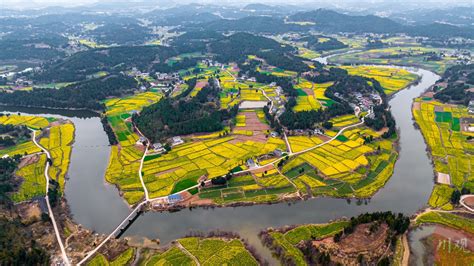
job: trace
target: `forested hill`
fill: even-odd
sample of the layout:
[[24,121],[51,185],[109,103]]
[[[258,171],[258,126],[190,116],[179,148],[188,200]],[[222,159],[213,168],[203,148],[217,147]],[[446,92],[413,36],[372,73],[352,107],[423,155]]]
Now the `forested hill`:
[[235,61],[239,62],[246,59],[248,55],[255,55],[258,57],[266,60],[268,64],[285,69],[300,72],[304,72],[309,70],[309,67],[303,63],[301,59],[294,56],[295,48],[282,45],[275,40],[247,33],[236,33],[223,39],[212,42],[209,46],[211,52],[216,55],[216,59],[222,62],[226,62]]
[[285,23],[283,19],[279,18],[264,16],[251,16],[243,18],[237,20],[223,19],[218,20],[200,24],[197,26],[204,29],[218,31],[241,31],[257,33],[266,33],[273,34],[282,33],[290,31],[303,31],[309,29],[308,27],[295,24],[289,24]]
[[124,46],[120,47],[115,47],[98,49],[94,49],[77,53],[69,57],[54,61],[44,66],[43,71],[35,75],[34,80],[42,82],[71,82],[86,79],[88,75],[94,74],[100,71],[106,71],[112,73],[118,73],[124,70],[129,70],[135,67],[143,71],[149,70],[154,63],[162,62],[172,56],[176,55],[176,51],[172,48],[161,46]]
[[228,110],[219,110],[219,97],[220,89],[215,83],[213,78],[210,78],[207,86],[200,90],[195,97],[189,98],[186,97],[194,88],[196,81],[195,79],[188,81],[189,89],[177,98],[167,98],[160,101],[143,109],[139,116],[135,115],[132,119],[137,126],[146,136],[154,141],[160,141],[168,137],[203,132],[212,132],[222,130],[224,126],[223,122],[236,116],[238,109],[238,104]]
[[98,110],[102,110],[103,106],[100,102],[108,97],[115,96],[121,96],[128,93],[132,93],[133,89],[138,85],[135,79],[120,74],[98,79],[93,79],[73,84],[61,89],[35,89],[31,91],[16,91],[12,93],[0,93],[0,103],[6,105],[29,106],[33,106],[55,108],[74,108]]
[[445,86],[436,86],[435,89],[436,93],[434,96],[436,99],[446,103],[462,104],[467,106],[470,101],[474,99],[474,93],[470,89],[474,84],[474,64],[469,64],[467,65],[459,65],[448,68],[442,77],[439,83],[445,83]]
[[314,11],[300,12],[290,16],[288,20],[296,22],[315,22],[314,28],[320,31],[333,33],[342,32],[348,32],[361,33],[365,32],[380,33],[405,33],[409,35],[432,37],[459,37],[474,38],[474,29],[465,27],[459,27],[451,25],[435,23],[424,25],[409,26],[398,23],[388,18],[384,18],[372,15],[360,16],[354,16],[343,14],[331,10],[319,9]]

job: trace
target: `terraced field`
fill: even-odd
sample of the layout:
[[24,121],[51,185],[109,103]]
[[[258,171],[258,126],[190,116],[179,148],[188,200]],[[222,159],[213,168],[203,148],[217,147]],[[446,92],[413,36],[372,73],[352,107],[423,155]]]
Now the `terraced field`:
[[433,100],[429,97],[417,98],[413,108],[413,112],[415,119],[421,130],[430,152],[435,168],[437,182],[436,183],[429,201],[430,206],[449,210],[453,208],[450,202],[451,193],[456,189],[460,190],[464,187],[468,188],[472,190],[474,187],[474,175],[471,170],[474,160],[472,153],[474,149],[474,145],[472,141],[468,141],[468,137],[474,135],[474,133],[469,131],[467,126],[461,127],[461,121],[466,121],[474,118],[474,116],[468,114],[467,108],[453,105],[446,105]]
[[471,219],[447,212],[429,211],[422,214],[416,217],[416,225],[420,225],[424,223],[433,224],[439,224],[464,231],[474,235],[474,221]]
[[[345,132],[334,140],[325,145],[299,155],[289,160],[283,167],[281,171],[294,182],[301,192],[310,196],[323,195],[342,197],[356,196],[361,197],[368,197],[374,194],[379,188],[383,186],[393,173],[394,164],[398,155],[395,149],[393,141],[381,139],[380,134],[367,128],[356,128]],[[321,137],[294,136],[288,138],[294,153],[305,150],[323,142]],[[368,143],[364,140],[373,137],[373,141]]]
[[137,142],[139,138],[138,134],[134,131],[131,121],[131,117],[133,113],[141,111],[144,107],[159,101],[163,95],[156,92],[144,92],[129,97],[110,99],[105,101],[107,118],[120,144],[112,146],[109,164],[107,168],[105,177],[108,182],[117,185],[123,194],[123,196],[129,204],[133,204],[139,201],[145,195],[139,179],[138,172],[141,159],[144,153],[145,147]]
[[48,118],[33,116],[8,115],[2,115],[4,116],[0,116],[0,123],[3,124],[8,125],[6,124],[13,125],[24,125],[33,129],[39,129],[44,128],[48,126],[50,121],[54,121],[56,119],[52,118]]
[[423,227],[428,226],[435,229],[429,235],[424,237],[420,242],[423,244],[424,252],[431,254],[430,259],[432,259],[436,265],[469,265],[474,259],[474,252],[471,239],[474,234],[474,223],[472,219],[453,213],[434,211],[428,211],[417,216],[415,221],[417,226]]
[[[39,143],[50,152],[52,159],[52,164],[49,170],[50,177],[59,183],[62,191],[64,190],[65,178],[69,165],[72,146],[74,135],[74,127],[72,123],[63,120],[59,121],[52,118],[48,118],[32,116],[26,116],[11,115],[0,117],[0,124],[21,125],[40,131],[39,136]],[[19,155],[23,156],[22,162],[15,174],[20,177],[22,181],[17,192],[12,195],[12,199],[17,202],[29,200],[37,196],[41,196],[45,195],[45,187],[46,183],[44,175],[45,165],[47,157],[33,142],[32,139],[0,151],[0,156],[10,156]]]
[[210,179],[224,175],[228,173],[233,169],[239,168],[244,169],[245,165],[247,159],[255,158],[260,155],[271,153],[276,149],[284,149],[284,142],[278,138],[268,138],[267,142],[248,141],[240,141],[234,136],[229,136],[206,140],[198,140],[186,143],[175,147],[170,152],[159,157],[145,162],[143,169],[145,183],[150,193],[150,197],[155,197],[164,196],[187,188],[197,184],[197,180],[203,175]]
[[321,83],[314,83],[300,77],[299,83],[294,86],[298,92],[297,101],[297,105],[292,109],[297,112],[304,111],[315,110],[329,106],[333,103],[333,100],[327,98],[324,94],[327,88],[333,84],[333,82]]
[[359,52],[338,55],[329,59],[331,62],[343,64],[347,63],[350,64],[376,64],[387,65],[391,64],[395,65],[414,66],[425,68],[440,74],[444,73],[445,70],[456,63],[456,58],[444,56],[439,60],[427,60],[428,55],[426,54],[433,52],[438,53],[448,51],[445,49],[428,48],[419,46],[401,46],[399,47],[395,47],[376,49],[367,50]]
[[360,119],[354,115],[352,114],[350,115],[346,115],[333,118],[330,120],[328,121],[331,122],[333,125],[333,127],[341,128],[346,126],[354,124],[360,122]]
[[60,125],[53,125],[49,128],[49,132],[41,136],[40,143],[43,147],[49,151],[51,155],[53,163],[49,169],[49,173],[51,178],[55,180],[59,183],[62,190],[64,189],[65,179],[70,160],[70,156],[72,147],[71,147],[74,137],[74,127],[72,123],[67,123]]
[[130,265],[133,259],[134,253],[135,252],[133,248],[128,249],[113,260],[111,261],[107,260],[107,259],[104,255],[100,254],[98,254],[86,264],[89,266],[109,266],[107,265],[113,266],[117,266]]
[[258,265],[257,260],[253,257],[240,240],[236,239],[230,239],[230,240],[219,238],[204,238],[190,237],[188,238],[179,239],[178,242],[190,253],[196,258],[201,265]]
[[393,68],[378,66],[341,66],[340,68],[347,70],[350,75],[356,75],[376,79],[384,89],[387,95],[392,94],[406,87],[418,79],[418,76],[409,72],[409,71],[403,69]]
[[273,250],[279,250],[279,258],[283,261],[291,260],[297,265],[307,265],[304,255],[300,249],[296,246],[302,241],[308,241],[321,239],[332,236],[344,229],[344,227],[349,223],[346,221],[338,221],[327,224],[312,224],[302,225],[289,230],[281,229],[264,231],[261,236],[268,247]]
[[[196,237],[188,237],[179,239],[168,248],[160,252],[159,250],[143,250],[139,253],[140,257],[141,265],[197,265],[196,261],[201,265],[240,265],[244,266],[251,265],[260,265],[247,248],[242,241],[236,238],[228,239],[229,238],[213,237],[204,238]],[[134,248],[129,248],[117,257],[110,261],[102,254],[97,255],[87,263],[88,266],[109,265],[131,265],[135,252]]]

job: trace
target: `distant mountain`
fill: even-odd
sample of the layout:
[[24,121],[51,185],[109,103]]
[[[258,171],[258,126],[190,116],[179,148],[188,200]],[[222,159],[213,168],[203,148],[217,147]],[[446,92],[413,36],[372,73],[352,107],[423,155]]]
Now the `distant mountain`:
[[242,8],[242,11],[246,11],[251,12],[257,14],[289,14],[304,10],[302,8],[297,6],[283,5],[269,5],[265,4],[253,3],[254,4],[249,4]]
[[151,20],[160,25],[182,25],[208,22],[221,19],[221,16],[217,15],[222,9],[222,7],[207,5],[191,4],[165,9],[156,9],[149,12],[145,14],[146,18]]
[[282,18],[277,18],[266,16],[251,16],[236,20],[232,20],[224,19],[219,20],[201,24],[199,26],[207,30],[220,31],[241,31],[259,33],[281,33],[291,31],[300,31],[310,29],[304,26],[293,24],[286,24]]
[[437,23],[433,23],[425,25],[416,25],[412,26],[399,23],[387,18],[380,17],[372,15],[357,16],[342,14],[331,10],[319,9],[314,11],[302,12],[297,13],[289,17],[289,21],[309,22],[313,22],[317,25],[314,26],[315,30],[332,33],[341,32],[349,32],[362,33],[366,32],[375,33],[405,33],[411,35],[434,37],[459,37],[474,38],[474,29],[465,27],[460,27]]
[[397,31],[401,25],[389,19],[378,17],[373,15],[359,16],[354,16],[342,14],[331,10],[323,9],[319,9],[314,11],[303,12],[297,13],[289,17],[289,21],[307,21],[316,23],[318,29],[320,28],[326,31],[336,32],[340,32],[344,31],[349,32],[368,32],[381,33]]
[[397,13],[390,16],[390,18],[398,22],[410,25],[423,25],[435,23],[441,23],[467,27],[474,27],[474,6],[469,6],[465,7],[456,7],[444,9],[433,9],[429,10],[425,9],[420,9],[408,11],[401,13]]

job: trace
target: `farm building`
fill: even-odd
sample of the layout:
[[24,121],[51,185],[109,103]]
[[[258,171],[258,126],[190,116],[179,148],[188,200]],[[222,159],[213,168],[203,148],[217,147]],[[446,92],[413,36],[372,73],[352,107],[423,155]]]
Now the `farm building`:
[[174,146],[179,145],[184,143],[184,141],[180,138],[182,137],[176,136],[172,138],[172,146]]

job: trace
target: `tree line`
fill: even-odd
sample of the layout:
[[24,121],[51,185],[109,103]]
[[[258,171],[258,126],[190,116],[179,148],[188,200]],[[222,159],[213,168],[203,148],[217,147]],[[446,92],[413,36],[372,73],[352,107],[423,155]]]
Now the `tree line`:
[[136,81],[132,78],[119,74],[113,76],[83,81],[69,85],[61,89],[34,89],[31,91],[16,91],[12,93],[0,93],[0,103],[7,105],[44,107],[55,108],[73,108],[97,110],[103,110],[104,106],[100,101],[104,100],[109,97],[118,97],[132,92],[137,85]]
[[[154,104],[144,108],[140,114],[132,117],[133,121],[143,134],[154,141],[163,140],[168,137],[203,132],[210,132],[219,131],[224,128],[223,122],[231,119],[237,115],[238,109],[237,105],[229,109],[220,110],[219,105],[219,94],[220,90],[214,82],[213,78],[210,78],[207,85],[197,93],[196,97],[188,98],[183,97],[173,98],[166,98]],[[188,87],[188,93],[192,91],[193,87]]]

